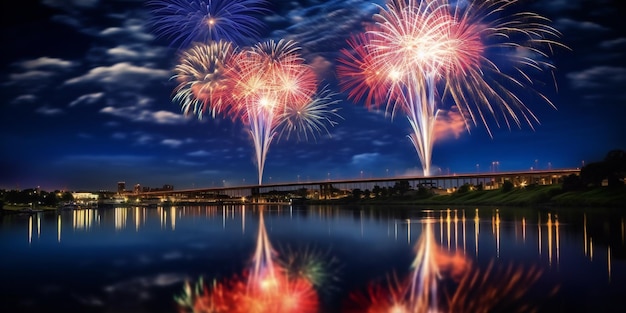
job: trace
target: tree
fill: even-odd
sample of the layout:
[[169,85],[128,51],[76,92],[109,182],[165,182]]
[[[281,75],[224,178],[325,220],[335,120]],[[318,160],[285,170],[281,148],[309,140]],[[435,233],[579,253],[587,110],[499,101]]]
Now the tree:
[[607,179],[609,187],[616,187],[624,185],[624,179],[626,175],[626,152],[623,150],[611,150],[606,156],[604,160],[607,166]]
[[399,180],[401,181],[396,181],[396,182],[393,188],[394,192],[392,193],[402,196],[411,189],[409,182],[406,180]]
[[582,181],[579,175],[573,174],[569,174],[571,175],[567,176],[563,179],[562,188],[563,191],[573,191],[583,189],[585,186]]
[[624,179],[626,176],[626,152],[622,150],[610,150],[607,154],[603,161],[590,163],[582,168],[580,176],[582,183],[586,186],[601,186],[602,182],[606,179],[609,186],[612,187],[620,186],[624,185]]
[[376,197],[380,197],[382,193],[382,190],[380,186],[376,185],[375,185],[372,190],[372,192],[375,198]]
[[596,187],[601,186],[602,182],[608,175],[608,169],[605,162],[594,162],[586,165],[581,169],[580,176],[582,183],[586,186],[591,186]]
[[460,186],[456,192],[460,194],[466,193],[470,191],[470,187],[471,187],[469,183],[466,183],[461,186]]
[[511,181],[507,180],[505,181],[504,182],[502,188],[502,192],[509,192],[513,190],[514,186],[514,185]]

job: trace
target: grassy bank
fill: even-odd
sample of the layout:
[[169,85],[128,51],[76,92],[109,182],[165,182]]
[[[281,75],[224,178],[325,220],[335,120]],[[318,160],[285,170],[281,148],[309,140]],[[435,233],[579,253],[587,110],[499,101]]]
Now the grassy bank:
[[361,199],[347,198],[343,199],[316,201],[311,203],[364,204],[411,204],[434,205],[483,205],[549,207],[610,207],[626,209],[626,187],[616,188],[600,187],[586,190],[574,191],[563,191],[561,185],[552,185],[548,186],[534,186],[523,188],[516,188],[507,192],[501,190],[472,190],[460,193],[454,193],[442,195],[408,196],[397,196],[381,198]]
[[[30,206],[25,204],[26,205],[16,205],[4,204],[2,208],[2,210],[4,210],[10,212],[18,212],[23,209],[26,208],[30,208]],[[57,210],[57,208],[55,207],[42,206],[38,206],[33,209],[48,211],[46,210]]]

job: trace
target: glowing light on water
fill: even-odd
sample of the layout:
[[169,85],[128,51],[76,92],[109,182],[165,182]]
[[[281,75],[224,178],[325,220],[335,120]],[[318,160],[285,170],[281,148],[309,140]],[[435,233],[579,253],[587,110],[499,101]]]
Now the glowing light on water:
[[[457,111],[469,132],[470,125],[483,124],[492,136],[486,117],[493,116],[497,127],[502,123],[510,128],[512,124],[521,126],[522,121],[532,126],[539,121],[519,95],[533,88],[532,72],[551,71],[555,67],[546,59],[555,46],[564,46],[554,40],[560,36],[559,32],[547,24],[547,19],[534,13],[524,12],[503,16],[518,0],[505,0],[450,3],[446,0],[388,0],[373,17],[375,24],[367,28],[365,32],[352,36],[348,41],[349,48],[341,50],[337,71],[340,78],[340,87],[355,101],[362,101],[369,108],[385,107],[385,112],[390,114],[392,119],[397,114],[405,114],[413,132],[408,136],[418,155],[425,176],[431,175],[432,147],[437,135],[437,126],[440,113]],[[538,98],[553,106],[545,96],[537,93]],[[449,109],[443,106],[452,103]]]
[[[443,249],[434,239],[436,220],[427,218],[422,221],[422,231],[415,247],[415,255],[408,275],[404,278],[393,275],[386,282],[369,284],[366,289],[352,292],[345,304],[343,312],[359,312],[378,313],[401,312],[423,313],[434,312],[489,312],[493,311],[518,312],[527,312],[536,310],[534,301],[527,301],[526,297],[530,288],[534,286],[543,272],[537,267],[527,268],[510,264],[503,266],[498,262],[492,262],[485,268],[478,267],[459,251],[450,252]],[[558,286],[546,286],[550,289],[541,294],[550,297],[558,290]],[[439,214],[439,221],[443,221],[443,215]]]
[[319,304],[319,299],[316,287],[320,288],[324,281],[323,276],[324,267],[318,258],[315,262],[311,255],[304,256],[306,267],[291,268],[298,258],[293,255],[289,255],[286,261],[278,259],[278,255],[270,242],[265,226],[263,208],[259,212],[259,228],[256,241],[256,247],[251,259],[250,267],[244,270],[242,274],[231,278],[219,281],[215,280],[212,285],[206,286],[201,278],[194,289],[189,282],[185,283],[183,294],[174,298],[182,310],[188,310],[192,312],[222,312],[247,313],[251,312],[266,313],[281,312],[292,313],[311,313],[318,312]]

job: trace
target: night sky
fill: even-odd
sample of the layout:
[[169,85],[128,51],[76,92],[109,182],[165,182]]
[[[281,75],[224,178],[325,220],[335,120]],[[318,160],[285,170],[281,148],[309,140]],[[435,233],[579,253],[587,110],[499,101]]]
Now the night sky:
[[[180,105],[172,100],[175,82],[171,80],[179,51],[168,39],[157,35],[148,22],[152,13],[144,0],[28,0],[2,2],[2,48],[0,86],[0,188],[21,189],[40,187],[45,190],[115,190],[118,181],[150,187],[173,185],[175,189],[256,184],[257,180],[253,146],[245,125],[224,117],[199,119],[182,114]],[[489,172],[497,161],[499,171],[580,167],[586,162],[601,161],[610,149],[626,149],[626,12],[617,6],[622,0],[542,0],[519,2],[519,11],[529,10],[547,17],[562,34],[560,41],[571,49],[556,49],[550,60],[556,67],[553,78],[548,74],[535,78],[542,83],[534,86],[554,103],[556,110],[543,102],[526,103],[540,120],[540,124],[508,127],[489,124],[493,138],[481,124],[459,133],[451,133],[435,142],[431,161],[438,174]],[[339,52],[352,32],[360,32],[377,11],[372,1],[346,0],[314,1],[272,1],[267,5],[272,13],[263,17],[262,40],[285,38],[299,42],[304,59],[316,68],[322,83],[336,92],[340,117],[337,125],[307,141],[281,138],[271,144],[267,157],[263,181],[267,183],[413,175],[421,175],[419,159],[408,138],[409,126],[405,118],[385,116],[384,112],[368,110],[339,91],[335,69]]]

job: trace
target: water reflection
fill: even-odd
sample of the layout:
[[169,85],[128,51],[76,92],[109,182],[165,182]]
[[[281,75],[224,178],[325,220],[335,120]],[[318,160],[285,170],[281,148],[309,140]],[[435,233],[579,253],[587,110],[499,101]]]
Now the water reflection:
[[[283,265],[292,265],[292,262],[280,262],[278,256],[269,239],[264,222],[264,208],[260,208],[259,213],[259,229],[256,242],[256,246],[250,266],[241,275],[219,281],[214,279],[212,285],[205,285],[201,279],[193,291],[188,280],[185,284],[183,294],[175,298],[182,312],[239,312],[244,313],[253,312],[264,313],[283,312],[287,313],[292,312],[317,312],[319,300],[311,276],[307,275],[307,270],[297,271],[287,269]],[[233,214],[230,218],[234,218],[234,209]],[[289,259],[294,260],[291,256]]]
[[[226,206],[222,208],[212,206],[200,207],[178,207],[172,206],[153,209],[142,207],[119,207],[111,209],[87,209],[56,213],[56,241],[61,242],[64,225],[69,222],[73,231],[90,231],[97,227],[101,227],[104,219],[108,219],[112,211],[115,230],[120,231],[126,229],[129,219],[134,225],[134,232],[141,232],[151,214],[159,216],[161,229],[175,231],[177,227],[177,220],[191,216],[213,217],[221,215],[222,228],[226,228],[228,220],[240,219],[242,235],[246,233],[246,212],[249,208],[242,206]],[[500,258],[502,222],[499,209],[491,210],[491,214],[486,217],[480,216],[486,212],[477,209],[444,209],[430,212],[439,227],[438,234],[439,244],[450,250],[459,250],[466,254],[469,246],[473,245],[474,257],[479,257],[480,241],[487,237],[481,237],[481,224],[488,218],[494,245],[496,258]],[[524,215],[506,223],[513,223],[516,240],[520,231],[522,243],[526,243],[529,237],[528,230],[530,224],[535,224],[537,252],[539,256],[546,255],[549,266],[559,265],[561,261],[561,230],[562,226],[557,213],[549,212],[537,212],[536,223]],[[393,237],[398,240],[400,231],[406,231],[405,236],[407,244],[411,245],[421,230],[415,231],[414,226],[421,223],[420,219],[407,218],[402,220],[394,219],[388,228],[388,233],[393,229]],[[595,256],[594,239],[589,230],[588,216],[585,212],[582,216],[582,253],[593,263]],[[30,245],[34,238],[40,239],[42,232],[42,213],[28,215],[27,228],[27,240]],[[320,206],[308,209],[307,215],[329,221],[343,213],[328,207]],[[358,210],[359,234],[362,238],[367,230],[365,222],[368,218],[364,210]],[[611,274],[611,262],[614,257],[609,243],[606,248],[606,268],[609,279]],[[622,216],[619,220],[619,242],[624,246],[626,229],[624,218]],[[293,218],[293,207],[287,210],[277,209],[273,212],[280,216],[286,214]],[[473,222],[468,226],[467,212],[473,212]],[[333,223],[327,223],[328,235],[333,233]],[[467,235],[473,233],[473,242],[467,242]],[[71,214],[71,220],[67,220],[67,214]]]
[[[432,209],[404,208],[341,208],[329,206],[294,207],[285,206],[227,205],[216,206],[121,207],[38,213],[26,216],[5,216],[0,234],[4,236],[14,227],[16,241],[29,250],[13,249],[15,263],[32,271],[31,263],[52,251],[58,254],[60,269],[72,257],[82,262],[86,268],[103,268],[105,282],[151,271],[170,270],[154,276],[174,277],[167,301],[181,305],[181,311],[198,312],[290,311],[299,312],[408,312],[439,311],[469,312],[486,308],[493,313],[528,310],[538,294],[545,298],[552,295],[560,284],[554,277],[561,275],[575,286],[586,286],[608,298],[612,286],[625,286],[624,244],[625,234],[624,215],[611,218],[592,212],[490,208],[458,208]],[[311,242],[322,243],[325,253],[309,249]],[[333,267],[331,259],[349,263],[340,270]],[[104,295],[88,296],[98,300],[92,303],[109,303]],[[500,301],[482,299],[486,294],[491,294]],[[139,296],[137,302],[157,298]],[[533,301],[526,301],[527,294],[535,294]],[[604,290],[595,287],[600,279]],[[37,277],[49,275],[42,271]],[[1,266],[10,260],[0,260]],[[10,239],[0,238],[6,244]],[[56,243],[48,248],[47,242]],[[551,280],[545,281],[547,272]]]
[[[364,312],[377,313],[392,312],[396,313],[415,312],[527,312],[533,308],[530,302],[524,302],[524,295],[540,277],[541,271],[536,267],[526,269],[520,266],[509,265],[501,268],[492,262],[484,269],[475,264],[461,252],[450,246],[451,227],[454,223],[455,237],[459,219],[450,219],[450,210],[446,210],[446,217],[440,216],[439,224],[445,221],[447,232],[447,248],[435,242],[433,224],[437,221],[429,217],[422,219],[420,223],[422,230],[415,248],[415,256],[411,265],[411,270],[406,277],[399,277],[394,273],[388,280],[381,283],[371,283],[365,291],[358,291],[351,294],[343,312]],[[547,295],[553,295],[558,288],[553,288]],[[493,220],[498,225],[498,212]],[[408,233],[410,228],[410,223],[407,228]]]

